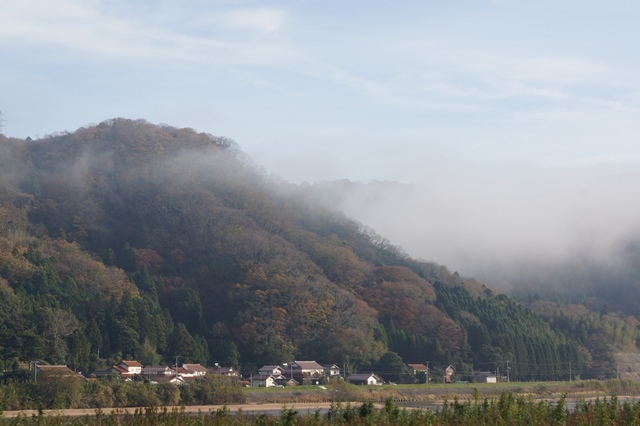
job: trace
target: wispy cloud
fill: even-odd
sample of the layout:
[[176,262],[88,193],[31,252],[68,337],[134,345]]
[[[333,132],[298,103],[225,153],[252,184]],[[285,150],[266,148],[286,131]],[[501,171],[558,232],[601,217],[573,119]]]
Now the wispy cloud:
[[237,9],[224,12],[218,20],[224,27],[235,29],[241,29],[258,30],[267,33],[272,33],[278,31],[286,22],[287,15],[284,10],[275,8],[253,8],[251,9]]
[[[43,0],[10,0],[3,5],[3,11],[0,15],[0,39],[20,44],[39,46],[52,46],[86,54],[115,58],[194,61],[234,64],[252,64],[278,61],[290,56],[286,48],[276,42],[240,36],[226,37],[212,30],[209,34],[192,35],[187,32],[155,25],[136,16],[118,14],[109,8],[108,2],[98,1],[62,0],[54,2]],[[210,28],[226,27],[238,29],[274,32],[284,24],[286,13],[276,9],[242,9],[224,11],[218,14],[217,23]],[[194,21],[199,17],[193,16]]]

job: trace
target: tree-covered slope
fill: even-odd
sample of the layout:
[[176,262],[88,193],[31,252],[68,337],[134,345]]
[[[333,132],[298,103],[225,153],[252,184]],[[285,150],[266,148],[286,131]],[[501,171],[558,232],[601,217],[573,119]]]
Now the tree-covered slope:
[[240,364],[249,369],[262,364],[304,359],[350,364],[353,368],[378,365],[382,356],[396,351],[407,362],[455,363],[460,372],[501,367],[509,360],[520,378],[556,378],[566,374],[563,365],[590,367],[585,342],[510,299],[495,294],[481,284],[449,273],[443,266],[413,260],[376,233],[313,202],[303,188],[270,179],[228,139],[139,121],[116,119],[68,133],[27,141],[0,137],[0,298],[6,309],[0,310],[0,345],[4,359],[43,359],[87,370],[121,357],[136,357],[149,365],[177,355],[186,360]]

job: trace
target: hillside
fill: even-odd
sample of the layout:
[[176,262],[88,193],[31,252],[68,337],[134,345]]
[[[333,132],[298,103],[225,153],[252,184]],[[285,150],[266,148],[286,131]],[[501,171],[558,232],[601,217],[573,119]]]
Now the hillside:
[[[315,202],[304,188],[270,179],[230,139],[138,121],[117,119],[36,140],[0,139],[0,356],[11,361],[42,359],[90,371],[131,356],[146,364],[157,364],[179,356],[182,361],[241,365],[246,372],[265,364],[307,359],[348,365],[350,369],[372,369],[393,377],[399,362],[429,362],[435,372],[453,363],[462,378],[476,370],[505,370],[508,361],[514,380],[566,378],[569,364],[575,376],[614,375],[612,349],[596,328],[580,335],[571,323],[546,317],[472,279],[463,278],[436,264],[414,260],[375,232]],[[637,328],[629,326],[625,332],[637,337]]]

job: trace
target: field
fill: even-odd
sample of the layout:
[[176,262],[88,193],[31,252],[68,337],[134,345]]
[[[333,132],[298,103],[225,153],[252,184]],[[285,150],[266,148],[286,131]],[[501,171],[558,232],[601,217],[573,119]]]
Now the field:
[[559,424],[640,424],[640,405],[634,396],[640,395],[640,383],[628,381],[612,380],[606,381],[550,382],[494,384],[408,385],[364,387],[345,385],[328,387],[262,388],[246,389],[247,403],[240,405],[218,406],[162,407],[42,411],[4,412],[0,419],[0,425],[215,425],[283,425],[378,424],[383,425],[424,424],[431,425],[476,424]]
[[340,401],[363,402],[368,401],[383,402],[390,398],[398,403],[414,401],[434,402],[447,400],[472,398],[476,390],[484,398],[498,397],[505,392],[536,399],[559,398],[565,394],[573,398],[585,398],[604,397],[613,395],[622,396],[633,396],[640,395],[640,382],[628,380],[609,380],[603,381],[589,380],[570,382],[531,382],[488,384],[477,383],[461,384],[442,384],[390,385],[366,387],[342,384],[340,385],[328,386],[324,389],[317,386],[311,386],[287,388],[251,388],[246,390],[247,403],[253,404],[302,402],[307,403]]

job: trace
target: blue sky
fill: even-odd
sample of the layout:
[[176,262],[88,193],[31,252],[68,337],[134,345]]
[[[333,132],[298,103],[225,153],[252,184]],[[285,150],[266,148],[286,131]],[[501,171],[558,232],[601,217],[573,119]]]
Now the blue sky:
[[635,2],[473,0],[469,1],[247,1],[161,0],[157,1],[47,0],[4,0],[0,16],[0,104],[8,136],[26,137],[73,129],[114,117],[141,118],[232,138],[267,170],[293,182],[343,178],[358,180],[384,179],[411,182],[424,180],[422,168],[446,164],[490,168],[521,164],[538,167],[601,163],[638,163],[640,157],[636,142],[640,110],[637,44],[639,7]]
[[356,181],[386,180],[418,184],[411,193],[356,195],[338,207],[409,250],[412,255],[440,262],[467,273],[514,256],[543,259],[581,251],[594,258],[620,249],[623,239],[639,230],[640,203],[636,194],[640,181],[640,68],[638,51],[640,3],[631,1],[551,0],[354,1],[132,0],[3,0],[0,11],[0,102],[6,135],[26,138],[70,130],[115,117],[140,118],[232,138],[268,172],[295,183],[346,178]]

